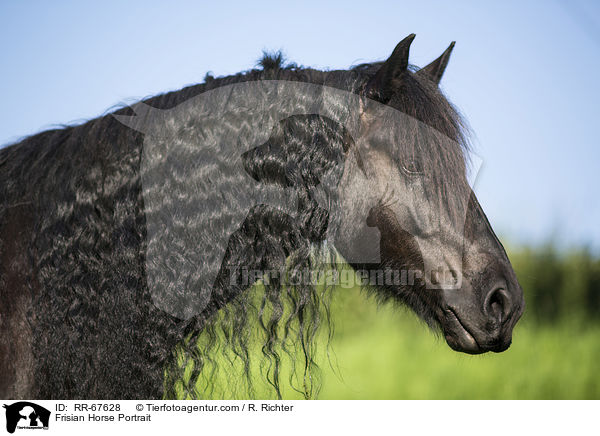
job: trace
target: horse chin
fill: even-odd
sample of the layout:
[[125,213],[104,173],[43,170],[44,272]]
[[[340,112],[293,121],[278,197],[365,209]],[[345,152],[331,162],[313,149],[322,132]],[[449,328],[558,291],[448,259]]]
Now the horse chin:
[[445,309],[439,319],[440,325],[447,343],[453,350],[469,354],[479,354],[484,353],[489,350],[482,349],[475,338],[460,320],[456,313],[451,309]]

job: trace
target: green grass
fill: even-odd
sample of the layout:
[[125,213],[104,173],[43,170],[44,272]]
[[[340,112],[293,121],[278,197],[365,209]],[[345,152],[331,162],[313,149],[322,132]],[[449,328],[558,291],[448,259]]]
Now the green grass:
[[[333,370],[327,354],[325,331],[320,338],[317,359],[322,371],[321,399],[600,399],[600,258],[585,248],[561,251],[550,243],[539,247],[524,247],[512,250],[510,256],[524,291],[527,305],[525,315],[514,330],[512,347],[504,353],[470,356],[452,351],[441,338],[435,336],[409,311],[389,305],[379,307],[356,289],[338,289],[333,293],[332,312],[336,331],[330,349],[334,353]],[[234,358],[233,367],[222,357],[218,368],[228,368],[211,375],[205,385],[215,386],[214,398],[245,398],[241,366]],[[283,398],[304,398],[303,394],[291,390],[287,382],[290,364],[288,359],[282,374]],[[273,397],[274,393],[260,377],[252,377],[257,399]],[[253,363],[261,360],[260,338],[252,348]],[[302,390],[305,381],[295,379],[295,386]],[[252,365],[253,374],[259,374],[258,363]]]
[[[514,331],[513,344],[506,352],[471,356],[452,351],[441,338],[437,337],[410,312],[390,305],[379,307],[356,289],[337,289],[332,304],[335,332],[330,349],[334,356],[328,359],[325,336],[319,342],[318,363],[322,372],[322,389],[318,398],[324,399],[600,399],[600,323],[563,322],[553,325],[522,320]],[[241,366],[237,366],[240,374],[231,373],[218,375],[214,380],[216,398],[245,398],[244,394],[231,395],[222,393],[242,379]],[[265,382],[256,377],[254,384],[258,398],[274,397]],[[303,395],[284,387],[282,396],[287,399],[302,399]],[[252,351],[255,356],[261,356],[258,344]],[[281,378],[286,386],[287,375]]]
[[319,398],[326,399],[581,399],[600,398],[600,324],[583,326],[579,324],[563,322],[559,325],[539,325],[523,320],[514,331],[513,344],[506,352],[471,356],[452,351],[441,338],[436,338],[411,313],[390,307],[377,308],[372,302],[365,304],[364,296],[354,291],[337,299],[335,312],[339,326],[333,344],[343,381],[327,367],[323,367],[323,388]]

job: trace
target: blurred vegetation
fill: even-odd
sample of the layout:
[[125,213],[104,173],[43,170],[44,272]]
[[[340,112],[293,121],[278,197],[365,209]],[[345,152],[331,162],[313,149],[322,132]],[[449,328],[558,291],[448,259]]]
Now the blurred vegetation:
[[[600,259],[584,249],[562,252],[549,244],[543,247],[512,249],[509,255],[525,293],[526,312],[513,333],[513,344],[506,352],[471,356],[452,351],[441,337],[435,335],[409,311],[389,304],[381,306],[357,289],[335,289],[332,304],[332,313],[335,325],[335,334],[329,348],[325,330],[320,343],[318,360],[321,370],[322,388],[318,398],[323,399],[600,399],[600,277]],[[239,362],[229,371],[214,375],[215,398],[244,398],[237,385],[241,377],[234,374],[242,368]],[[273,398],[273,391],[257,376],[254,385],[257,398]],[[283,391],[284,398],[301,399],[303,395],[288,388]],[[258,342],[252,354],[261,356]]]
[[525,293],[528,317],[539,323],[553,323],[566,320],[578,322],[600,321],[600,258],[596,257],[587,249],[581,249],[571,250],[565,253],[558,251],[551,243],[536,249],[526,248],[514,250],[510,253],[510,258]]

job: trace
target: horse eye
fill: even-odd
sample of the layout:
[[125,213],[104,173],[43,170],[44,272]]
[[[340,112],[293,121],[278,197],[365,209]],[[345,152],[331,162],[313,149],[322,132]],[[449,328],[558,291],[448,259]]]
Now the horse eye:
[[418,161],[411,160],[406,162],[402,165],[402,170],[409,175],[418,175],[423,174],[423,168],[420,162]]

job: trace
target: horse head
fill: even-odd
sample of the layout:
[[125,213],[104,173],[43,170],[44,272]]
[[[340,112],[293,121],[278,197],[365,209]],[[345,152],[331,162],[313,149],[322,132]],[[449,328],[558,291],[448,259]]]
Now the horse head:
[[360,126],[354,142],[355,152],[361,159],[347,159],[339,189],[340,209],[344,212],[335,232],[335,246],[354,268],[380,274],[384,281],[373,281],[371,276],[370,286],[378,295],[405,303],[433,327],[440,327],[449,346],[455,350],[473,354],[507,349],[511,342],[512,330],[524,310],[523,293],[503,246],[496,236],[467,180],[468,144],[460,117],[441,92],[438,86],[454,44],[429,65],[417,71],[408,66],[408,52],[414,35],[410,35],[398,44],[391,56],[381,64],[368,66],[361,91]]

